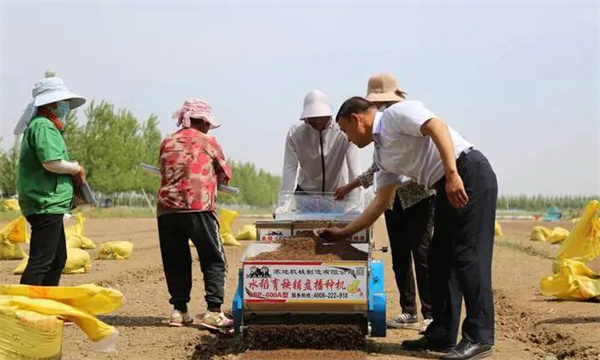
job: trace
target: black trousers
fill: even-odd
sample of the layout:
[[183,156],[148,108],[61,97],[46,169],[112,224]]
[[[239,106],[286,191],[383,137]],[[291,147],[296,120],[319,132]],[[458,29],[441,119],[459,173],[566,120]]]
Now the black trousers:
[[397,197],[394,202],[393,208],[385,212],[386,225],[389,238],[396,283],[400,294],[400,304],[403,312],[413,315],[417,314],[414,277],[412,264],[414,259],[418,290],[421,303],[421,312],[424,319],[431,319],[432,315],[428,263],[427,255],[433,231],[434,202],[436,196],[432,196],[423,200],[407,209],[403,209]]
[[30,252],[27,265],[20,279],[20,284],[43,286],[58,286],[60,281],[62,271],[65,265],[67,259],[66,240],[63,220],[64,214],[35,214],[25,217],[31,226]]
[[205,298],[209,310],[218,310],[223,302],[224,293],[227,271],[227,264],[221,238],[219,234],[219,223],[212,212],[192,212],[190,213],[179,213],[165,214],[158,217],[158,226],[160,247],[165,275],[168,288],[171,298],[169,302],[178,310],[187,311],[187,304],[190,300],[190,294],[192,286],[192,259],[188,240],[192,241],[198,253],[201,270],[203,274],[205,289]]
[[466,317],[462,326],[462,338],[471,342],[489,344],[494,344],[494,310],[491,275],[496,205],[498,188],[496,176],[484,155],[475,149],[461,155],[457,161],[458,172],[463,181],[469,200],[467,207],[457,209],[450,204],[445,191],[445,177],[436,184],[437,194],[435,221],[435,231],[430,248],[429,259],[433,306],[433,322],[427,329],[425,335],[429,338],[444,341],[452,345],[456,343],[461,312],[462,297],[465,301]]

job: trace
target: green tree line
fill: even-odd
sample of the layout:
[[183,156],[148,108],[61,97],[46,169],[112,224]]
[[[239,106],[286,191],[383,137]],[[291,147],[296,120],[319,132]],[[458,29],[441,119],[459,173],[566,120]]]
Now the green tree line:
[[[159,179],[142,171],[139,163],[145,163],[157,166],[160,144],[162,136],[158,128],[158,118],[153,115],[141,122],[127,109],[117,109],[112,105],[103,101],[99,103],[92,101],[84,113],[85,121],[79,121],[75,111],[71,112],[65,121],[63,133],[70,157],[83,165],[86,170],[87,180],[95,191],[110,197],[119,194],[145,191],[152,199],[159,186]],[[253,164],[230,161],[234,175],[230,185],[240,187],[241,193],[236,199],[223,195],[222,200],[229,203],[246,204],[253,206],[270,206],[276,198],[279,187],[280,178],[257,168]],[[18,157],[18,141],[10,150],[0,150],[0,189],[5,196],[13,196],[16,192],[16,168]]]
[[501,196],[498,198],[497,207],[499,209],[517,209],[521,210],[542,212],[546,211],[549,207],[554,206],[561,208],[563,210],[579,210],[585,207],[588,202],[592,200],[596,200],[600,199],[600,196],[588,196],[580,195],[576,196],[572,195],[555,196],[537,195],[533,196],[527,195],[519,195],[515,196]]

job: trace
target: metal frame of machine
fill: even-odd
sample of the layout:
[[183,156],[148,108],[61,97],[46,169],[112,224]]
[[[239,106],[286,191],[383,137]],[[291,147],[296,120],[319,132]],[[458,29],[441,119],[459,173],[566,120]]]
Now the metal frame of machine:
[[[384,289],[384,270],[383,261],[371,259],[373,247],[372,229],[366,230],[361,237],[352,239],[354,247],[367,253],[367,260],[357,261],[337,261],[332,265],[325,262],[301,260],[270,261],[246,260],[259,252],[275,250],[279,245],[270,243],[280,238],[295,235],[294,228],[309,231],[314,229],[309,225],[330,221],[339,222],[326,214],[312,213],[304,213],[293,221],[283,215],[285,220],[263,221],[257,223],[257,243],[250,245],[242,258],[242,266],[238,273],[238,285],[233,300],[232,308],[235,332],[243,334],[248,325],[264,323],[268,324],[291,323],[346,323],[359,324],[364,334],[374,337],[386,337],[386,295]],[[345,298],[350,295],[335,292],[310,294],[311,299],[290,299],[290,294],[273,293],[261,300],[260,296],[253,293],[247,288],[254,276],[261,278],[266,275],[259,265],[266,263],[270,267],[282,272],[282,269],[306,266],[307,269],[344,268],[347,272],[353,265],[357,269],[366,268],[366,274],[361,270],[360,283],[366,282],[366,294],[362,294],[361,300],[355,302]],[[311,275],[298,275],[313,279],[320,277],[307,270]],[[315,297],[333,297],[333,300],[321,301]],[[282,299],[275,299],[270,295],[285,297]],[[347,222],[352,220],[346,217],[341,222]],[[358,284],[358,280],[353,281]]]

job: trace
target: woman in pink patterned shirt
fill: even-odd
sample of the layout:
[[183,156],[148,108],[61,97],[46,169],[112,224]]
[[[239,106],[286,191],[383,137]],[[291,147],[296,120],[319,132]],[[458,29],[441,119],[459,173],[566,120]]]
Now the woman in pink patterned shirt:
[[227,184],[231,177],[231,171],[221,147],[215,138],[208,135],[208,131],[221,126],[213,120],[211,104],[201,99],[192,99],[184,102],[183,107],[174,114],[180,129],[162,141],[160,152],[161,185],[158,191],[157,204],[159,239],[166,280],[174,310],[168,323],[172,326],[190,325],[193,321],[187,310],[192,284],[192,260],[188,240],[192,241],[197,250],[204,278],[207,307],[207,311],[201,319],[200,325],[214,329],[232,327],[232,321],[225,316],[221,310],[223,301],[227,264],[219,232],[219,225],[216,213],[216,193],[218,184]]

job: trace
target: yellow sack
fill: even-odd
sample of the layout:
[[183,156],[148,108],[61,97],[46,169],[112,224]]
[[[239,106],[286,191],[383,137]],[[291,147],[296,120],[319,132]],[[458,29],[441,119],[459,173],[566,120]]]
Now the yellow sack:
[[569,235],[569,230],[559,227],[555,227],[552,232],[552,234],[546,240],[552,244],[557,244],[563,242]]
[[220,220],[219,218],[220,226],[219,230],[222,240],[223,244],[227,246],[242,246],[235,238],[232,233],[231,226],[232,223],[239,215],[237,211],[233,211],[223,208],[222,207],[220,214]]
[[562,260],[562,262],[559,267],[559,271],[552,276],[540,279],[540,285],[541,293],[546,296],[550,296],[566,300],[585,300],[600,297],[600,274],[596,274],[583,263],[579,261],[571,260]]
[[19,260],[25,258],[25,254],[19,244],[14,244],[5,239],[0,240],[0,260]]
[[30,239],[30,236],[27,231],[27,222],[24,216],[20,216],[3,227],[0,231],[0,239],[5,239],[14,244],[19,243],[29,243]]
[[[89,254],[84,250],[76,248],[67,248],[67,260],[64,268],[62,272],[64,274],[80,274],[87,273],[90,268],[90,263],[91,259]],[[25,257],[21,263],[13,270],[13,274],[18,275],[23,273],[27,265],[28,261],[28,257]]]
[[47,315],[27,310],[22,310],[14,307],[0,306],[0,345],[0,360],[28,360],[32,359],[41,360],[50,360],[61,359],[61,353],[63,330],[63,321],[59,319],[56,315]]
[[236,232],[235,238],[238,240],[256,240],[257,238],[257,233],[256,226],[251,224],[247,225],[245,225]]
[[29,256],[25,257],[13,271],[14,276],[15,275],[19,275],[23,274],[28,262],[28,257]]
[[95,249],[96,247],[92,240],[82,235],[72,234],[68,236],[67,237],[67,247],[70,248],[91,249]]
[[600,220],[597,214],[600,207],[600,203],[596,200],[589,202],[581,219],[563,243],[556,256],[555,260],[560,266],[561,260],[567,259],[580,261],[584,264],[600,255]]
[[75,216],[77,220],[77,224],[66,227],[65,230],[66,235],[68,236],[72,234],[79,235],[84,235],[84,224],[85,220],[86,220],[81,212],[80,212],[75,215]]
[[503,234],[502,229],[500,225],[496,220],[495,225],[495,236],[503,236]]
[[123,295],[120,291],[110,288],[101,287],[94,284],[85,284],[77,286],[42,286],[20,285],[0,285],[0,295],[12,295],[25,296],[31,298],[44,298],[58,301],[95,315],[109,313],[121,307]]
[[62,272],[64,274],[82,274],[88,272],[90,268],[90,264],[91,260],[89,253],[84,250],[75,248],[67,248],[67,261],[64,268]]
[[113,242],[109,242],[100,244],[97,253],[98,259],[109,260],[120,260],[127,259],[131,256],[133,249],[133,243],[126,241],[117,241]]
[[75,248],[88,249],[95,249],[96,247],[92,240],[85,236],[84,235],[84,225],[85,219],[82,213],[78,213],[74,216],[77,218],[77,224],[70,226],[65,229],[65,233],[67,241],[67,247]]
[[24,310],[33,311],[42,314],[56,316],[61,319],[65,319],[74,322],[88,337],[88,338],[95,342],[105,341],[114,344],[118,335],[117,329],[99,320],[93,315],[87,312],[57,301],[49,299],[34,299],[23,296],[4,295],[0,295],[0,308],[7,312],[10,311]]
[[19,205],[18,200],[19,199],[8,199],[3,201],[2,206],[0,209],[0,211],[4,212],[13,211],[20,211],[21,209]]
[[552,234],[552,230],[548,228],[541,226],[534,226],[532,232],[530,236],[530,240],[533,241],[538,241],[545,242]]

